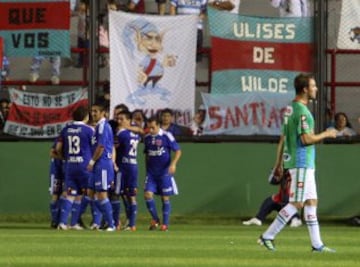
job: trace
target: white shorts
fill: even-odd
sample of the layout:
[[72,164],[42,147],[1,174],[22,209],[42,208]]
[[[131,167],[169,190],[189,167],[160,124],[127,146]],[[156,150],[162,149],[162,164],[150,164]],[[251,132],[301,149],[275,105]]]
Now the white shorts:
[[309,199],[317,199],[317,192],[315,178],[315,169],[299,168],[294,169],[290,169],[288,170],[290,174],[291,180],[289,199],[289,202],[304,202]]

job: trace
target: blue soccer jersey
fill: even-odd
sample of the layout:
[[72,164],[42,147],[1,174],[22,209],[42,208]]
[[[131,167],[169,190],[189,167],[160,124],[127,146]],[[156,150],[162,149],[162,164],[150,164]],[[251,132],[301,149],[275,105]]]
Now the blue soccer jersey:
[[147,162],[146,167],[147,173],[153,176],[159,177],[168,174],[168,170],[171,162],[171,152],[180,150],[179,146],[172,134],[161,129],[157,135],[153,135],[149,134],[145,136],[144,143],[145,147],[144,148],[144,152],[147,157]]
[[88,177],[89,174],[86,168],[92,156],[91,145],[93,135],[94,131],[91,127],[82,122],[75,121],[65,126],[61,133],[58,141],[63,143],[63,150],[64,158],[66,161],[66,177]]
[[97,124],[95,128],[95,135],[94,135],[92,143],[93,147],[92,152],[94,152],[97,146],[101,145],[104,149],[104,151],[98,160],[99,161],[112,159],[113,147],[114,141],[112,129],[110,125],[105,118],[102,118]]
[[114,178],[114,168],[112,160],[113,147],[114,139],[112,129],[110,125],[105,118],[102,118],[97,124],[95,128],[95,134],[92,141],[93,149],[93,154],[96,149],[99,145],[105,149],[101,155],[97,160],[94,166],[92,176],[89,182],[89,188],[90,188],[97,192],[109,190],[113,182]]
[[131,196],[136,194],[138,173],[137,158],[137,149],[140,138],[139,134],[134,133],[131,131],[126,129],[122,129],[117,133],[115,141],[116,151],[116,163],[119,168],[119,173],[118,178],[121,179],[120,183],[122,188],[120,189],[126,194]]
[[116,151],[116,162],[118,166],[129,164],[137,164],[137,147],[140,140],[140,138],[139,134],[134,133],[129,130],[125,129],[121,129],[123,130],[118,131],[115,141]]

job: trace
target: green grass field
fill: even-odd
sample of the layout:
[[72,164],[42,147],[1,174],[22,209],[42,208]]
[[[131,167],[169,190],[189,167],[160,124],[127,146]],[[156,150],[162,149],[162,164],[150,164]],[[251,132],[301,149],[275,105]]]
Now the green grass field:
[[210,224],[173,224],[168,232],[148,231],[145,223],[139,224],[137,232],[103,232],[86,230],[82,231],[61,231],[49,229],[48,224],[13,223],[4,222],[0,224],[0,267],[24,266],[28,267],[51,266],[107,266],[145,267],[176,266],[193,267],[238,266],[269,266],[286,267],[293,266],[302,267],[306,266],[317,267],[360,266],[360,228],[334,224],[322,224],[321,229],[324,242],[338,251],[334,254],[327,254],[311,253],[307,229],[304,225],[299,228],[286,228],[276,239],[277,252],[270,252],[255,243],[258,237],[266,227],[246,227],[238,223],[220,225]]

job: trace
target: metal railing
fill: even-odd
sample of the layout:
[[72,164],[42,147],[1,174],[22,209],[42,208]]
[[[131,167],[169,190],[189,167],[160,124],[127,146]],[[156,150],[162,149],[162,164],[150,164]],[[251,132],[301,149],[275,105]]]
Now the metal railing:
[[337,68],[336,70],[337,55],[346,54],[356,54],[360,55],[360,50],[340,49],[327,49],[326,52],[327,55],[330,55],[330,81],[325,82],[324,85],[328,87],[330,87],[330,107],[332,111],[334,111],[336,106],[336,88],[339,87],[353,87],[360,86],[360,80],[359,82],[355,82],[337,81]]

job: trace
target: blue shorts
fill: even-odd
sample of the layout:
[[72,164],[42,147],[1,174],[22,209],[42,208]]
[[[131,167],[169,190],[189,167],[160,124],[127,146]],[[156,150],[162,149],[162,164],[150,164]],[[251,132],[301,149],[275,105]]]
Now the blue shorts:
[[88,184],[89,176],[91,175],[86,175],[84,176],[66,176],[65,182],[65,186],[67,191],[67,194],[73,196],[81,195],[81,194],[85,193]]
[[127,164],[126,166],[124,165],[119,166],[119,172],[117,172],[115,180],[115,185],[114,192],[117,194],[125,195],[129,197],[138,195],[137,194],[138,182],[138,169],[137,165]]
[[102,192],[107,191],[110,189],[114,182],[114,168],[113,164],[111,160],[105,160],[103,161],[97,162],[94,166],[93,172],[89,180],[89,186],[87,187],[97,192]]
[[148,174],[145,179],[145,183],[144,190],[145,192],[148,191],[152,192],[157,195],[165,196],[176,195],[178,194],[178,189],[174,178],[172,175],[168,174],[158,177],[153,176],[149,174]]

